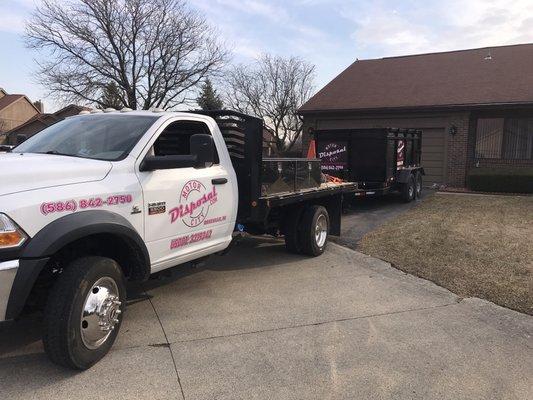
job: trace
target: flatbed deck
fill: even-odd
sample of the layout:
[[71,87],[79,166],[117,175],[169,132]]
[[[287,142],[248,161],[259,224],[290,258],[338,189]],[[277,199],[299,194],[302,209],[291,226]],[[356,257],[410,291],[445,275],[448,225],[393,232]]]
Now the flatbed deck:
[[323,197],[324,196],[329,196],[333,194],[342,194],[356,192],[357,190],[357,184],[349,182],[344,183],[322,183],[319,187],[304,189],[296,191],[284,192],[260,197],[260,202],[268,202],[270,207],[296,203],[300,201],[306,201],[310,199]]

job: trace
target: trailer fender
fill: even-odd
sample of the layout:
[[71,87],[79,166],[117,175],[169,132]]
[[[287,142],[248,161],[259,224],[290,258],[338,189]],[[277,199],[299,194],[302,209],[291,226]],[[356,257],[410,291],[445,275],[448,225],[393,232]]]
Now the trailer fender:
[[407,183],[410,177],[413,173],[413,170],[409,169],[402,169],[399,173],[397,178],[397,182],[401,184]]

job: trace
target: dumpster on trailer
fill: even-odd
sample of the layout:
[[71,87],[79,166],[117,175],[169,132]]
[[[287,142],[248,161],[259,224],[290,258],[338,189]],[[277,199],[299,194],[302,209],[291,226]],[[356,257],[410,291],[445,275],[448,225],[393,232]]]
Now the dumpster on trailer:
[[313,132],[316,142],[316,152],[321,161],[322,172],[347,181],[356,182],[359,189],[354,196],[377,195],[384,194],[393,191],[400,191],[408,202],[421,195],[423,169],[421,165],[421,151],[422,131],[413,129],[372,128],[370,129],[321,130]]

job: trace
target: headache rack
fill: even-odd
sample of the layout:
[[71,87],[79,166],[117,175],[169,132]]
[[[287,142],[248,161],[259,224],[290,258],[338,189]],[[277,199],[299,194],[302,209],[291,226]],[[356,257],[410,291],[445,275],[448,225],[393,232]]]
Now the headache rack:
[[256,205],[261,195],[261,173],[262,157],[263,135],[263,121],[258,118],[234,111],[226,110],[220,110],[216,111],[195,111],[195,113],[209,116],[213,118],[217,124],[225,141],[237,178],[239,190],[238,221],[243,221],[252,218],[254,201]]

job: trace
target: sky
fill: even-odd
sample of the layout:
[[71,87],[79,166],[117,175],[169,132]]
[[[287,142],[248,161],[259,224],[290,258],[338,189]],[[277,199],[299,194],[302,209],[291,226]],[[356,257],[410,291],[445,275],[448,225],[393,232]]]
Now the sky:
[[[233,51],[233,63],[248,63],[263,52],[284,56],[298,56],[316,66],[316,90],[321,88],[357,59],[363,59],[533,42],[533,0],[368,0],[189,0],[189,5],[200,12],[210,24],[217,28],[219,35]],[[23,39],[24,23],[39,0],[0,0],[0,86],[10,93],[24,93],[34,100],[43,100],[47,111],[53,111],[61,106],[48,96],[45,88],[38,85],[34,79],[36,54],[25,48]]]

